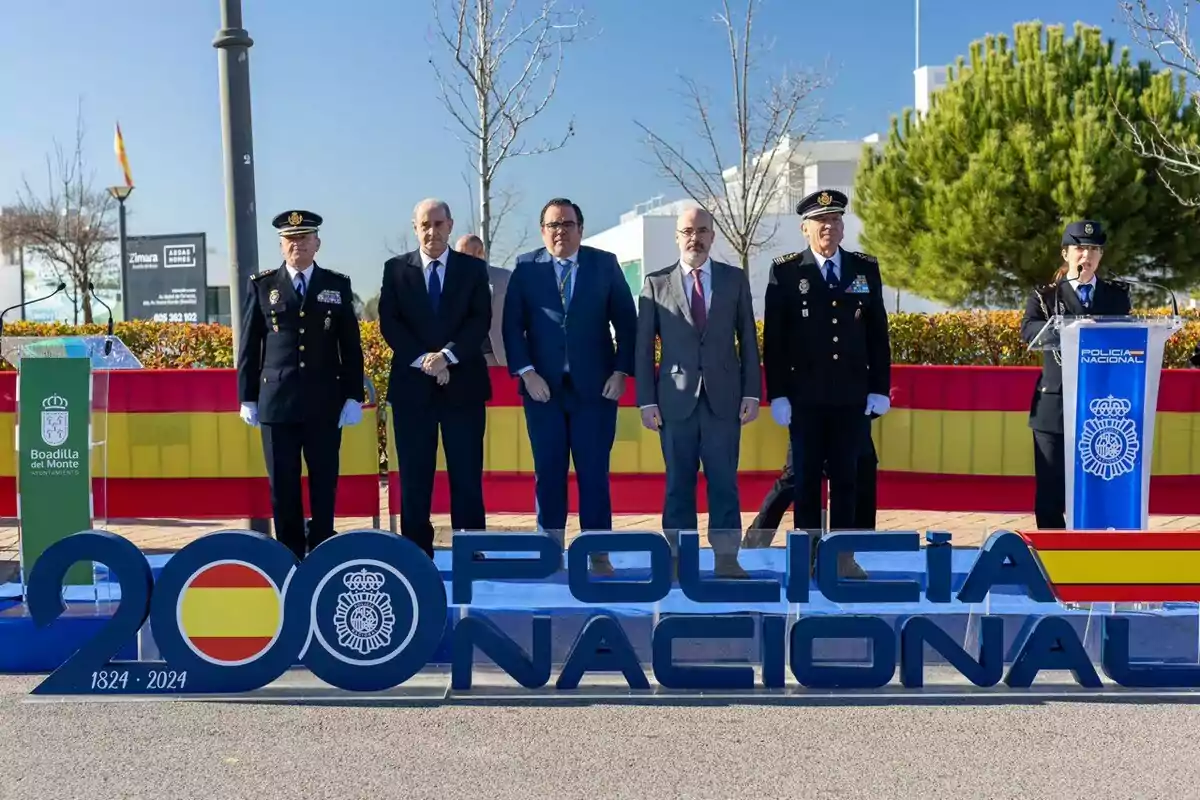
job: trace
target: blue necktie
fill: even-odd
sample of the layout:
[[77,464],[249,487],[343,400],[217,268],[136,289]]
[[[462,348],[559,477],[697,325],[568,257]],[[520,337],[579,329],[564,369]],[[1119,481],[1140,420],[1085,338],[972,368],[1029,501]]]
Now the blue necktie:
[[298,275],[298,283],[296,287],[296,291],[303,302],[306,290],[306,281],[304,273],[300,272]]
[[563,260],[558,262],[561,274],[559,285],[560,298],[565,312],[568,308],[572,297],[573,279],[573,267],[571,262]]
[[832,261],[826,261],[826,274],[827,284],[830,289],[836,289],[838,285],[838,281],[834,271],[835,266]]
[[437,313],[439,305],[441,292],[441,282],[438,272],[438,267],[440,262],[435,261],[430,263],[430,275],[428,287],[428,293],[430,302],[435,313]]
[[1081,285],[1079,288],[1079,292],[1080,298],[1084,307],[1090,307],[1090,302],[1092,289],[1092,285]]

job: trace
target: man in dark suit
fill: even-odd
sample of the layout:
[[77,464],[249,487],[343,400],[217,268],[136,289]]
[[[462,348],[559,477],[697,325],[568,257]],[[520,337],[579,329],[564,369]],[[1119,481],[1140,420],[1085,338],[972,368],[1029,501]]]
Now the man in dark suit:
[[[709,513],[709,541],[715,555],[715,572],[719,577],[748,578],[737,559],[741,528],[740,499],[737,474],[742,426],[758,417],[761,382],[756,326],[748,277],[742,270],[709,257],[715,234],[712,215],[701,207],[685,210],[677,220],[676,237],[680,255],[675,265],[647,274],[639,303],[635,389],[644,427],[659,432],[666,471],[666,491],[662,521],[664,532],[676,550],[679,530],[697,530],[698,522],[696,491],[701,462],[706,476]],[[661,341],[660,367],[656,369],[656,342]]]
[[[353,292],[350,277],[315,264],[322,216],[306,210],[290,210],[275,217],[272,224],[279,232],[284,265],[257,273],[248,283],[242,309],[242,337],[237,358],[240,416],[249,426],[261,426],[264,455],[269,478],[276,538],[301,559],[334,534],[334,513],[342,426],[360,423],[364,398],[364,361],[359,324],[353,308]],[[308,468],[311,523],[305,526],[302,491],[302,458]]]
[[385,262],[379,305],[380,331],[393,352],[387,398],[392,409],[401,487],[401,533],[433,556],[434,532],[430,518],[439,434],[444,448],[451,495],[451,523],[454,531],[486,529],[482,482],[486,405],[492,390],[482,348],[492,322],[486,263],[481,260],[448,248],[453,222],[448,204],[431,198],[416,205],[413,222],[420,248]]
[[[830,487],[830,531],[855,529],[858,459],[867,438],[870,419],[890,410],[890,343],[879,268],[874,257],[842,250],[843,218],[848,199],[842,192],[824,190],[807,195],[797,206],[808,249],[774,260],[766,293],[763,338],[763,361],[772,415],[778,424],[788,427],[797,473],[795,516],[797,530],[820,531],[820,482],[827,473]],[[839,576],[862,578],[866,574],[849,553],[839,559]]]
[[[535,464],[539,529],[563,536],[567,523],[568,467],[573,459],[579,492],[579,523],[584,531],[612,530],[612,516],[609,477],[610,452],[615,438],[618,400],[624,392],[626,377],[633,373],[637,314],[632,295],[614,254],[582,245],[583,213],[572,201],[558,197],[545,204],[539,220],[545,246],[518,257],[506,294],[503,318],[503,335],[510,373],[519,377],[529,437]],[[596,554],[590,563],[595,574],[613,574],[608,555]]]
[[[503,315],[503,304],[511,274],[510,270],[494,266],[488,263],[489,282],[492,298],[492,320],[490,332],[484,343],[484,354],[488,366],[507,366],[501,326]],[[487,254],[482,239],[473,233],[459,237],[454,249],[459,252],[487,261]]]

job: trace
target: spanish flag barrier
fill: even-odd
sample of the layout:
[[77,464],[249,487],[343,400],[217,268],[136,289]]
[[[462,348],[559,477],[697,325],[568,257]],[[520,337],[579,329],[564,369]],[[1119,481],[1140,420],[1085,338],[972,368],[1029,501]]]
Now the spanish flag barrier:
[[[269,486],[259,431],[246,425],[239,417],[235,369],[169,370],[118,370],[107,373],[107,388],[107,415],[93,415],[93,440],[105,443],[92,449],[93,509],[95,518],[217,519],[235,517],[272,517]],[[379,468],[376,405],[365,405],[361,424],[343,430],[336,512],[340,516],[379,516]],[[16,516],[16,372],[0,371],[0,516]]]
[[1063,531],[1059,532],[1020,532],[1038,561],[1055,598],[1062,602],[1200,602],[1200,534],[1189,532],[1143,532],[1136,536],[1120,533]]
[[[269,491],[259,432],[244,425],[237,413],[236,372],[231,369],[112,371],[108,377],[107,429],[94,432],[106,445],[93,449],[94,511],[97,518],[188,518],[271,517]],[[1033,508],[1032,438],[1026,423],[1036,367],[894,366],[892,411],[872,425],[879,461],[878,508],[1027,513]],[[1200,514],[1200,370],[1165,370],[1162,374],[1152,467],[1151,512],[1157,514]],[[533,513],[533,462],[516,382],[504,368],[493,368],[485,451],[485,500],[490,513]],[[631,381],[620,404],[617,437],[611,460],[614,513],[661,514],[664,486],[663,463],[657,434],[642,428]],[[337,515],[377,517],[379,510],[377,407],[369,403],[360,424],[343,431]],[[740,466],[743,509],[754,510],[781,469],[788,450],[786,432],[773,423],[765,406],[758,420],[744,428]],[[0,371],[0,516],[16,516],[15,474],[16,373]],[[450,497],[441,453],[433,510],[447,514]],[[393,448],[389,445],[389,512],[399,514],[399,484]],[[700,478],[700,506],[705,509],[704,480]],[[388,431],[395,421],[387,414]]]
[[[1035,367],[938,366],[894,365],[891,412],[873,423],[873,436],[879,457],[878,508],[883,509],[1032,513],[1034,495],[1032,434],[1026,422],[1039,369]],[[1200,514],[1200,370],[1163,370],[1152,464],[1151,512],[1158,514]],[[493,398],[488,414],[485,447],[485,505],[492,513],[534,513],[533,459],[516,382],[503,367],[492,371]],[[658,435],[642,427],[631,380],[619,407],[617,433],[611,461],[613,511],[619,514],[661,514],[665,490],[664,467]],[[785,465],[788,433],[774,423],[765,404],[757,420],[744,428],[739,465],[742,508],[755,510]],[[444,458],[440,452],[433,511],[447,514],[450,506]],[[399,486],[394,449],[389,446],[389,514],[399,515]],[[700,511],[707,510],[703,475],[698,488]],[[577,511],[576,486],[570,481],[570,508]],[[387,413],[388,431],[395,420]]]

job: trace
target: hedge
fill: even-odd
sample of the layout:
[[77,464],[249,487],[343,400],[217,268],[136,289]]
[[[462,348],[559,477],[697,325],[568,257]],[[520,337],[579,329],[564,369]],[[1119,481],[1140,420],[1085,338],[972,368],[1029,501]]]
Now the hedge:
[[[894,364],[926,364],[1021,366],[1040,364],[1041,353],[1028,351],[1019,336],[1020,311],[963,311],[932,314],[899,313],[888,315]],[[229,368],[235,366],[230,327],[213,324],[195,325],[136,321],[116,323],[114,332],[147,368]],[[382,400],[386,395],[391,353],[381,335],[377,322],[361,322],[366,371]],[[1185,368],[1200,339],[1200,313],[1188,310],[1186,326],[1168,342],[1163,365],[1169,368]],[[4,324],[4,336],[48,336],[104,334],[106,326],[16,321]],[[383,415],[380,415],[381,464],[385,463],[386,448],[383,442]],[[761,345],[761,321],[758,326]],[[6,362],[1,368],[12,369]]]

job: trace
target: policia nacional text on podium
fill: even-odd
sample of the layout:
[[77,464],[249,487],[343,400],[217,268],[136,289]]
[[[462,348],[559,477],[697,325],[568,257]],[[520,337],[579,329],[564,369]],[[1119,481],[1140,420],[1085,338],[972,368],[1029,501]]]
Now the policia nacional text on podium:
[[[262,444],[269,478],[276,538],[301,559],[332,535],[342,426],[360,423],[364,398],[364,358],[350,277],[315,264],[322,217],[308,210],[289,210],[275,217],[272,224],[279,231],[283,264],[251,277],[243,305],[242,337],[237,360],[240,413],[245,423],[262,429]],[[306,527],[302,498],[302,456],[308,468],[311,521]]]

